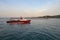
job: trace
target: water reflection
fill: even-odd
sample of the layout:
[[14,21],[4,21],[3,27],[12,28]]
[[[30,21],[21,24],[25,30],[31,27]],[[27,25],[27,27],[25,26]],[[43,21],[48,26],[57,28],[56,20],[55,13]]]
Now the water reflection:
[[4,23],[7,21],[0,22],[0,27],[2,27],[0,30],[0,40],[60,40],[60,30],[59,32],[60,28],[60,21],[59,23],[60,19],[56,19],[52,20],[52,19],[47,20],[41,19],[42,20],[38,19],[35,19],[37,20],[32,20],[31,24],[10,24]]

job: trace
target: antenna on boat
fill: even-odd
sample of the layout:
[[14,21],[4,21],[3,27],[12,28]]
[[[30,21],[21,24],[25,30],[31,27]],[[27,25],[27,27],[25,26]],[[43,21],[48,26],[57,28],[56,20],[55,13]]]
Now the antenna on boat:
[[20,18],[21,19],[23,19],[22,15]]

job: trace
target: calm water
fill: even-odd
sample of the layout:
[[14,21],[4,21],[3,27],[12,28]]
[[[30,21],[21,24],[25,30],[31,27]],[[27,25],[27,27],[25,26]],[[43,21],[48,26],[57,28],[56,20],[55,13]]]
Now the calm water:
[[0,17],[0,40],[60,40],[60,19],[30,19],[32,20],[31,23],[32,24],[8,24],[5,22],[9,19],[4,19],[6,18],[2,19]]

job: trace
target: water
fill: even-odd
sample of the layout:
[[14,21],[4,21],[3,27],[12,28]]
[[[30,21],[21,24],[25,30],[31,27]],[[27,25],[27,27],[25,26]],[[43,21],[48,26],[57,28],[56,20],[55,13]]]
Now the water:
[[0,40],[60,40],[60,19],[30,19],[32,20],[31,23],[32,24],[8,24],[5,22],[9,19],[2,18],[4,19],[0,18]]

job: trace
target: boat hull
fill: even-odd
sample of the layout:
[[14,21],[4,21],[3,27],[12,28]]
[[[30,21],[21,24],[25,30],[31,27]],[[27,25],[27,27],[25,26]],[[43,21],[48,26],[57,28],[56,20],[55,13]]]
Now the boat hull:
[[10,20],[12,21],[7,21],[7,23],[14,23],[25,24],[30,24],[30,21],[32,20],[27,20],[23,21],[17,20],[18,21],[14,20]]

